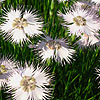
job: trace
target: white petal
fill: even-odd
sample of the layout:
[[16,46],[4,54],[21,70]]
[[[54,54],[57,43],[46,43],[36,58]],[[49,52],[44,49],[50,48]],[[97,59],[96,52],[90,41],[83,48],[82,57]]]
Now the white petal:
[[58,0],[58,2],[63,2],[68,0]]
[[47,78],[45,73],[39,69],[37,69],[34,73],[34,77],[36,80],[36,82],[38,86],[42,86],[43,84],[48,85],[48,78]]
[[42,97],[46,95],[47,94],[43,93],[45,91],[41,88],[36,88],[33,93],[34,95],[35,100],[42,100],[44,98]]
[[90,37],[89,35],[89,43],[92,45],[98,42],[100,42],[100,40],[95,37],[96,36],[91,35]]
[[25,33],[26,33],[30,36],[36,35],[43,34],[43,32],[39,30],[41,29],[40,26],[41,25],[30,25],[29,23],[27,27],[24,27]]
[[11,11],[7,13],[7,15],[6,19],[11,20],[9,19],[14,20],[16,18],[20,18],[21,16],[21,11],[19,10],[15,10],[11,9]]
[[29,67],[26,68],[28,69],[23,72],[23,76],[32,76],[33,74],[34,69],[32,68],[33,66]]
[[16,89],[20,87],[20,82],[22,79],[21,75],[16,72],[17,73],[13,73],[8,79],[9,81],[8,82],[8,86],[9,84],[12,88]]
[[[75,50],[66,48],[64,47],[63,47],[58,50],[56,55],[57,55],[58,60],[62,61],[64,58],[69,64],[70,62],[70,58],[72,58],[72,56],[75,52]],[[59,58],[60,58],[60,59],[59,60]]]
[[54,50],[48,49],[49,48],[45,49],[43,48],[41,52],[40,57],[41,55],[44,62],[48,57],[49,59],[54,57]]
[[[16,100],[28,100],[29,96],[29,93],[25,92],[20,88],[16,90],[14,98],[16,98]],[[30,100],[31,100],[31,99],[30,98]]]
[[15,29],[9,34],[13,36],[12,37],[13,41],[19,43],[21,41],[22,43],[23,40],[27,40],[28,39],[23,31],[24,30]]
[[8,22],[5,22],[3,25],[2,23],[0,27],[1,29],[2,30],[6,32],[6,33],[9,32],[14,29],[12,25],[13,24],[13,20],[8,20]]
[[80,40],[76,42],[79,44],[79,47],[87,46],[97,44],[95,43],[100,42],[100,40],[96,37],[93,35],[89,35],[88,38],[87,38],[83,36],[82,36]]
[[32,14],[30,11],[30,13],[26,11],[25,10],[25,15],[24,13],[23,18],[25,18],[27,20],[28,24],[28,26],[24,28],[25,32],[29,35],[31,36],[36,35],[43,34],[42,30],[41,32],[40,30],[41,30],[43,26],[42,22],[39,22],[39,19],[36,14]]
[[99,4],[100,2],[100,0],[93,0],[91,1]]

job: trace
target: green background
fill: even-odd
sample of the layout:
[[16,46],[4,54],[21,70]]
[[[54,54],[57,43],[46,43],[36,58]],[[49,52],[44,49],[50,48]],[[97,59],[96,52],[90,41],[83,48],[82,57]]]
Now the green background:
[[[23,44],[23,46],[6,41],[3,38],[1,34],[0,39],[0,57],[2,58],[3,56],[8,57],[10,57],[12,60],[20,62],[21,65],[23,65],[25,61],[30,64],[33,62],[35,65],[39,64],[45,68],[46,66],[50,71],[51,73],[55,75],[55,78],[52,83],[53,85],[53,89],[52,96],[51,100],[100,100],[100,91],[99,84],[100,78],[96,79],[97,77],[97,73],[95,72],[95,68],[99,68],[100,62],[100,54],[99,47],[93,46],[94,47],[89,47],[82,49],[79,48],[75,45],[73,44],[79,39],[74,36],[69,36],[68,33],[69,31],[61,26],[61,21],[57,16],[58,11],[64,12],[64,8],[67,7],[69,10],[72,5],[73,5],[74,1],[75,0],[69,0],[68,2],[60,3],[59,5],[58,1],[54,0],[5,0],[1,5],[0,15],[2,16],[3,14],[2,9],[6,8],[7,9],[14,7],[15,9],[22,6],[25,9],[29,9],[33,10],[36,9],[42,17],[44,22],[44,25],[43,30],[44,34],[51,36],[53,38],[65,38],[73,48],[74,49],[76,50],[76,54],[74,55],[74,59],[71,64],[66,63],[66,65],[62,66],[61,64],[54,61],[48,60],[45,64],[39,63],[41,62],[38,56],[38,52],[37,51],[33,51],[33,49],[28,48],[29,43],[27,43]],[[2,89],[0,92],[0,100],[6,100],[9,98],[12,100],[11,98],[12,98],[10,94],[5,93],[6,89],[2,88]],[[29,37],[33,44],[37,43],[40,38],[41,37],[33,37],[31,38]],[[2,23],[2,17],[0,17],[0,23]]]

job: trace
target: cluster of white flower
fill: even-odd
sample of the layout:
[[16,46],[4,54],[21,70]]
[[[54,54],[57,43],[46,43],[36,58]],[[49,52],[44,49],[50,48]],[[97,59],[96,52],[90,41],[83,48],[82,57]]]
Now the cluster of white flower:
[[[42,69],[38,68],[35,70],[33,65],[29,66],[26,64],[24,68],[18,67],[18,64],[16,68],[16,64],[9,60],[3,60],[3,61],[0,66],[0,78],[1,86],[6,83],[8,87],[10,87],[8,92],[10,92],[12,90],[14,91],[10,93],[12,94],[12,95],[15,100],[40,100],[50,98],[51,96],[50,92],[52,91],[52,88],[47,88],[47,86],[51,85],[51,82],[53,75],[51,75],[47,73]],[[30,41],[28,37],[29,36],[31,37],[35,35],[36,36],[44,33],[42,31],[43,23],[38,16],[37,12],[35,11],[29,11],[25,10],[25,12],[22,12],[22,11],[18,9],[14,10],[12,7],[9,11],[3,13],[6,13],[1,17],[4,18],[4,22],[0,25],[0,29],[3,35],[2,36],[13,43],[21,43],[26,40]],[[65,59],[64,64],[66,60],[69,64],[71,62],[70,57],[72,60],[72,56],[75,52],[75,50],[71,49],[69,49],[68,44],[64,39],[54,39],[54,40],[48,36],[45,36],[45,40],[40,42],[36,45],[35,44],[34,49],[37,49],[42,57],[42,60],[43,62],[50,58],[55,58],[55,60],[61,62]]]
[[[100,36],[99,32],[98,34],[100,27],[100,18],[95,8],[96,8],[96,5],[92,4],[92,2],[80,0],[80,1],[76,3],[72,9],[73,10],[66,13],[66,11],[64,14],[60,12],[59,12],[58,16],[62,17],[65,23],[63,23],[61,24],[65,27],[68,27],[70,31],[70,34],[74,34],[75,35],[78,37],[80,36],[81,38],[78,42],[77,40],[77,45],[78,43],[80,47],[85,46],[87,46],[95,44],[98,42],[100,42],[99,36]],[[95,1],[99,3],[99,0],[97,0]]]
[[[56,39],[58,38],[53,39],[49,36],[44,35],[43,30],[42,29],[44,25],[42,20],[40,20],[41,18],[38,13],[34,10],[30,11],[25,10],[25,12],[19,9],[14,10],[16,9],[11,8],[8,12],[7,9],[1,17],[5,20],[4,21],[0,26],[0,31],[2,32],[2,36],[13,43],[21,43],[24,41],[30,41],[29,37],[38,36],[39,36],[43,33],[44,37],[41,36],[43,40],[34,45],[32,44],[29,45],[29,48],[34,48],[34,50],[38,50],[38,53],[42,60],[42,63],[47,61],[47,59],[54,58],[56,62],[65,63],[63,64],[70,63],[72,58],[73,54],[75,54],[75,50],[69,47],[68,43],[66,43],[66,39]],[[50,85],[53,76],[48,74],[45,70],[39,68],[35,69],[33,65],[29,66],[25,62],[25,66],[24,68],[18,67],[15,63],[10,60],[5,59],[7,60],[2,59],[0,63],[0,86],[6,83],[9,88],[10,86],[10,90],[14,90],[12,93],[14,99],[17,100],[42,100],[42,99],[50,97],[49,91],[53,90],[46,87]],[[70,35],[75,35],[81,38],[75,43],[78,44],[80,48],[81,47],[92,45],[93,45],[100,42],[99,36],[100,36],[99,32],[100,26],[100,19],[97,12],[98,12],[97,8],[97,3],[100,3],[100,1],[98,0],[93,0],[89,3],[88,1],[84,2],[80,0],[80,1],[76,3],[71,11],[63,13],[59,11],[58,16],[61,17],[64,21],[65,22],[60,24],[66,29],[66,26],[70,31]],[[68,0],[58,0],[59,3],[64,1],[64,2]],[[96,2],[96,5],[92,5],[92,2]]]
[[[59,12],[58,15],[60,17],[64,20],[64,23],[62,23],[62,26],[69,28],[70,32],[70,34],[73,34],[77,36],[78,37],[80,36],[81,37],[80,40],[79,39],[76,43],[80,46],[78,47],[83,47],[96,44],[100,46],[100,33],[99,35],[100,27],[100,17],[99,13],[100,9],[100,0],[80,0],[76,2],[73,7],[71,11],[63,13]],[[100,78],[100,69],[98,68],[96,68],[96,72],[98,77],[97,78],[97,79]],[[58,0],[58,2],[64,2],[68,0],[66,0]],[[99,83],[100,85],[100,82]],[[99,87],[100,89],[100,86]]]
[[[13,42],[20,43],[18,42],[23,42],[23,40],[28,40],[30,41],[28,37],[27,36],[27,35],[31,37],[35,35],[36,36],[44,33],[42,32],[43,22],[41,21],[39,21],[39,19],[38,15],[34,12],[30,11],[26,11],[22,14],[21,10],[15,9],[17,10],[13,10],[13,8],[11,8],[11,10],[7,12],[6,12],[5,16],[2,17],[7,21],[3,21],[5,22],[1,24],[0,28],[3,33],[3,35],[6,37],[3,37]],[[54,40],[50,38],[49,39],[47,35],[44,43],[44,41],[39,44],[38,43],[37,49],[41,51],[40,57],[41,55],[44,62],[47,58],[52,58],[54,57],[56,61],[58,61],[62,62],[64,58],[68,63],[70,62],[70,58],[72,58],[72,56],[75,52],[75,50],[71,49],[68,48],[68,44],[65,43],[65,40],[61,39],[56,39]]]
[[50,98],[51,96],[50,92],[52,91],[52,88],[47,88],[47,85],[48,87],[51,83],[52,78],[53,80],[53,76],[51,76],[49,72],[47,72],[44,70],[40,68],[38,68],[35,70],[33,65],[28,66],[28,64],[25,64],[24,68],[22,67],[18,67],[18,64],[10,60],[6,59],[2,59],[0,63],[0,87],[5,85],[3,84],[5,84],[9,87],[11,87],[7,89],[9,89],[8,93],[12,90],[13,90],[12,94],[14,99],[17,100],[41,100],[45,98]]

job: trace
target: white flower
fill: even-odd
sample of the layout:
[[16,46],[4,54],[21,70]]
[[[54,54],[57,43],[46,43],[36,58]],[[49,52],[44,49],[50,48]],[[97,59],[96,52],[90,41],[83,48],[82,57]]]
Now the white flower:
[[81,39],[75,43],[79,44],[79,47],[85,47],[91,45],[93,45],[99,42],[100,42],[100,41],[96,36],[92,35],[83,34],[83,36],[81,36]]
[[50,96],[49,93],[51,90],[51,88],[46,88],[46,86],[48,86],[50,81],[51,81],[50,75],[48,74],[43,70],[38,68],[35,70],[32,65],[29,68],[28,65],[26,65],[26,66],[23,70],[23,68],[18,69],[14,72],[13,72],[11,76],[9,76],[8,80],[8,84],[6,84],[12,88],[10,90],[14,89],[15,91],[12,93],[14,100],[41,100],[45,98],[48,98]]
[[63,39],[54,39],[54,40],[49,37],[46,37],[44,42],[43,40],[42,42],[37,44],[36,46],[37,50],[39,50],[41,58],[42,56],[42,61],[46,61],[46,59],[55,58],[55,60],[61,62],[61,64],[63,60],[64,62],[65,63],[64,59],[65,60],[69,63],[71,62],[70,57],[72,60],[72,56],[75,52],[75,50],[71,49],[69,49],[68,44],[64,42],[66,41]]
[[[99,68],[95,68],[95,71],[97,75],[96,81],[98,79],[100,79],[100,66]],[[98,88],[100,88],[100,80],[98,83]]]
[[59,4],[61,2],[69,1],[67,0],[58,0]]
[[4,1],[6,0],[0,0],[0,3]]
[[0,0],[0,4],[1,3],[6,0]]
[[42,26],[42,22],[39,22],[39,16],[38,18],[36,14],[35,13],[37,12],[32,13],[32,10],[31,12],[27,11],[26,10],[24,14],[23,15],[23,17],[20,10],[15,10],[11,9],[10,11],[6,13],[6,17],[3,17],[7,20],[2,24],[1,25],[1,30],[7,33],[7,35],[6,34],[5,38],[9,38],[7,36],[12,37],[13,42],[15,42],[19,43],[20,41],[22,42],[24,40],[28,40],[28,37],[27,39],[26,34],[30,36],[32,36],[42,34],[42,31],[40,31],[43,25]]
[[91,3],[91,0],[86,1],[88,0],[81,0],[76,3],[75,4],[76,7],[82,7],[80,8],[85,9],[89,8],[95,10],[96,12],[99,11],[99,7],[100,5],[96,4],[95,5],[92,1]]
[[0,61],[0,88],[1,86],[1,85],[5,84],[7,81],[8,75],[12,73],[14,67],[15,68],[16,67],[14,63],[15,62],[10,61],[12,60],[4,59],[6,60],[3,59],[1,60]]
[[89,1],[79,0],[81,1],[77,1],[74,5],[74,6],[79,8],[79,7],[83,9],[90,8],[93,6],[95,6]]
[[91,0],[91,1],[96,3],[99,4],[100,4],[100,0]]
[[62,17],[66,23],[64,23],[61,25],[69,27],[71,34],[75,34],[74,35],[76,34],[77,36],[81,36],[83,32],[84,33],[88,35],[100,35],[97,33],[100,27],[99,20],[97,17],[98,17],[95,12],[95,11],[88,9],[90,10],[86,10],[79,7],[76,7],[72,12],[70,11],[64,14],[60,13],[58,15]]
[[98,13],[99,13],[100,7],[100,0],[91,0],[92,6],[91,8],[97,12]]
[[[95,72],[97,73],[97,78],[96,79],[100,78],[100,68],[95,68]],[[100,82],[99,81],[99,83],[100,83]]]

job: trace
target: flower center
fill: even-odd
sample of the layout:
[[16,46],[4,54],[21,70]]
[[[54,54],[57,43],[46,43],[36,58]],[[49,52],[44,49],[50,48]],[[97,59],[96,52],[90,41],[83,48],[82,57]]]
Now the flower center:
[[34,77],[30,76],[24,76],[20,82],[20,85],[26,93],[27,92],[34,90],[36,87],[36,81]]
[[75,17],[73,19],[74,23],[78,26],[85,26],[86,24],[86,19],[80,16]]
[[56,49],[57,50],[61,48],[61,44],[60,43],[53,40],[49,40],[46,44],[46,48],[47,46],[48,48],[53,50]]
[[22,29],[27,26],[28,26],[27,20],[23,18],[16,18],[13,23],[12,26],[18,29]]
[[3,65],[1,65],[0,68],[0,75],[6,72],[7,72],[6,67]]

